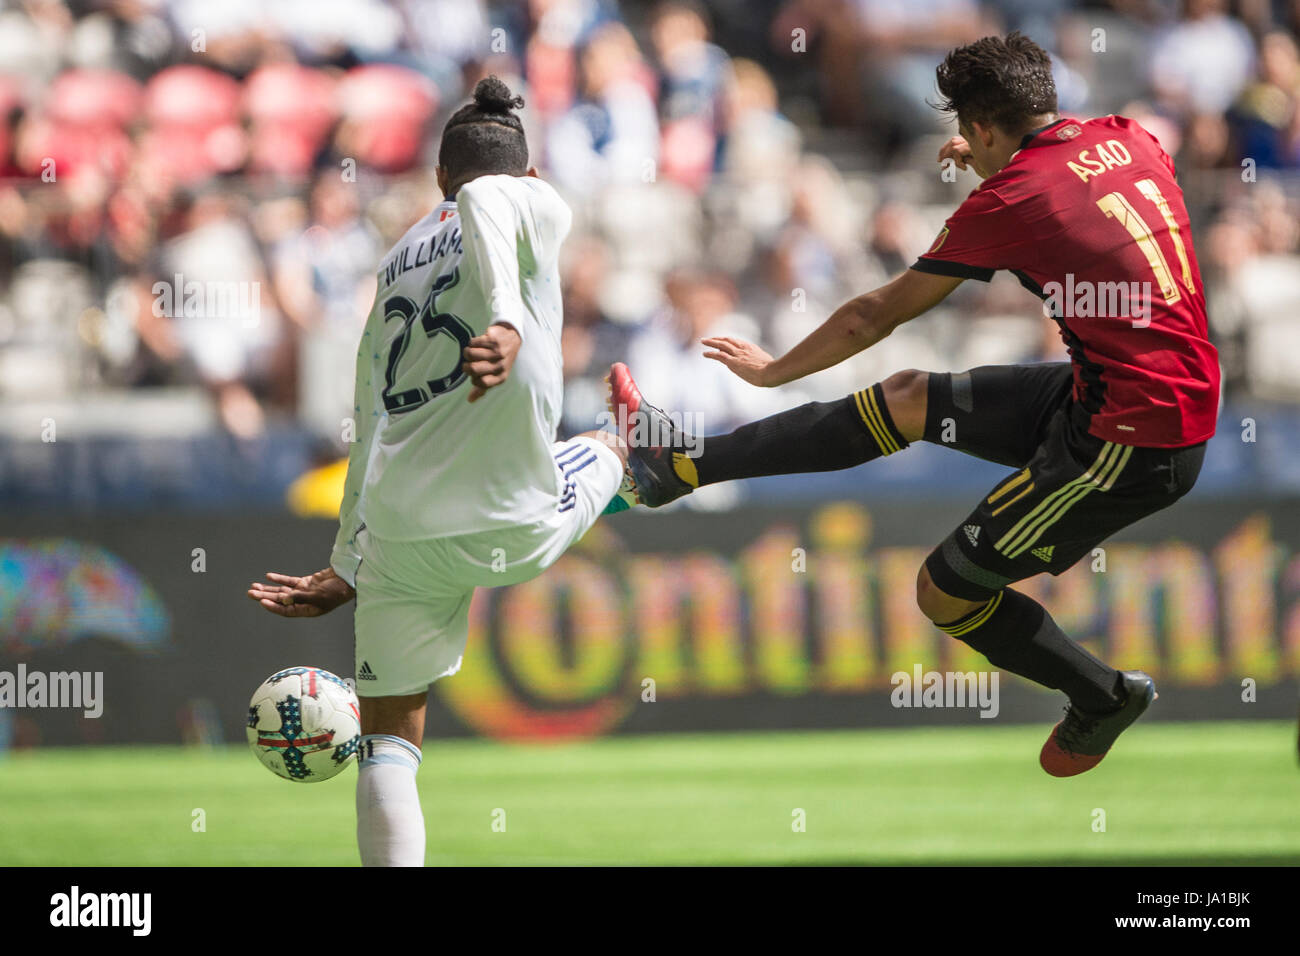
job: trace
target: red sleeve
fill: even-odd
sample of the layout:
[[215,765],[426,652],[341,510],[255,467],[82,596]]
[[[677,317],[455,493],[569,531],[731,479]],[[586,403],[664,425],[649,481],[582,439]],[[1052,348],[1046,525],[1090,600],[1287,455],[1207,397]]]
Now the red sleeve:
[[930,249],[913,264],[912,268],[927,273],[954,277],[989,281],[998,269],[1022,268],[1028,257],[1026,251],[1032,241],[1022,217],[992,189],[986,186],[975,190],[949,218]]
[[1139,123],[1135,121],[1131,121],[1131,125],[1147,137],[1157,155],[1167,168],[1172,176],[1177,177],[1177,173],[1174,162],[1170,155],[1166,152],[1158,138]]

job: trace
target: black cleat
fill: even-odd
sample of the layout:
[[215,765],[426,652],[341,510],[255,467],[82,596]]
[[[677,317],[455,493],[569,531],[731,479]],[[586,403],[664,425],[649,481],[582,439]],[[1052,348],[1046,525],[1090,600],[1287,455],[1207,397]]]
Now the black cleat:
[[665,412],[645,401],[626,366],[620,362],[612,366],[606,380],[609,386],[608,408],[615,420],[618,433],[628,447],[628,471],[635,482],[637,502],[653,508],[664,505],[693,491],[696,486],[680,477],[676,466],[679,462],[693,474],[693,464],[683,450],[691,444],[690,437],[677,428]]
[[1124,694],[1124,703],[1115,711],[1101,715],[1089,714],[1071,705],[1067,707],[1065,718],[1056,725],[1040,752],[1040,764],[1048,774],[1058,777],[1074,776],[1091,769],[1101,762],[1120,734],[1138,719],[1157,696],[1153,679],[1142,671],[1123,671],[1120,676],[1120,688]]

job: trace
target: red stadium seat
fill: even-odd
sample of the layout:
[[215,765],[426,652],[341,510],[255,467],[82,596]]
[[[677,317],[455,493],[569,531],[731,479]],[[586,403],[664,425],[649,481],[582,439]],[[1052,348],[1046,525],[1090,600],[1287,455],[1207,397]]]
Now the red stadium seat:
[[163,70],[150,79],[145,92],[145,111],[150,123],[157,125],[182,126],[209,130],[225,124],[238,122],[241,91],[239,83],[227,75],[204,67],[189,65],[178,65]]
[[124,127],[136,119],[143,93],[139,83],[127,75],[109,70],[75,69],[60,74],[51,85],[46,102],[45,111],[50,118],[62,124],[70,124],[87,128],[101,128],[105,126]]
[[292,176],[307,173],[338,114],[334,80],[324,72],[294,64],[275,64],[257,69],[245,82],[243,93],[243,110],[252,120],[252,138],[249,168],[254,171]]
[[245,163],[247,143],[240,121],[239,108],[242,91],[239,83],[227,75],[200,66],[180,65],[163,70],[151,79],[145,91],[145,112],[152,126],[140,145],[158,172],[182,183],[197,182],[215,173],[238,169]]
[[121,178],[129,165],[133,145],[124,131],[113,127],[99,129],[41,118],[31,123],[20,145],[21,153],[15,160],[24,175],[38,177],[50,170],[59,180],[89,170],[97,170],[113,178]]
[[395,65],[377,64],[358,67],[348,72],[339,85],[338,98],[345,120],[352,129],[348,147],[356,152],[358,161],[384,172],[399,172],[413,167],[419,158],[425,126],[438,107],[437,89],[428,78],[415,71]]

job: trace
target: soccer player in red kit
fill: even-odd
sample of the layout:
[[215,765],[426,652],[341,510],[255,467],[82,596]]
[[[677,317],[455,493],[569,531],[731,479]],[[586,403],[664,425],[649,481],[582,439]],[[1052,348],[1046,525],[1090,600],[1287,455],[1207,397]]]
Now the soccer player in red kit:
[[[1039,762],[1050,775],[1069,776],[1092,769],[1156,696],[1152,678],[1140,671],[1116,671],[1067,636],[1040,604],[1008,585],[1045,571],[1059,575],[1113,533],[1177,500],[1193,486],[1215,426],[1220,385],[1216,349],[1208,342],[1204,292],[1172,160],[1138,123],[1115,115],[1086,121],[1058,115],[1049,55],[1032,41],[1016,32],[954,49],[936,72],[943,110],[956,114],[959,132],[939,155],[984,179],[951,217],[928,251],[894,281],[848,302],[786,355],[774,359],[752,344],[726,337],[704,339],[709,355],[755,386],[775,387],[840,363],[936,305],[967,279],[986,281],[999,269],[1009,270],[1044,301],[1069,349],[1070,362],[976,368],[957,374],[903,371],[839,401],[804,405],[722,435],[698,439],[674,431],[667,445],[633,447],[628,465],[640,503],[655,507],[717,481],[764,475],[841,469],[896,452],[918,439],[942,444],[1013,469],[931,553],[917,575],[917,604],[940,629],[982,652],[993,665],[1068,694],[1069,704],[1042,749]],[[611,404],[627,441],[671,427],[670,418],[642,398],[626,366],[615,365],[610,374]],[[660,418],[644,431],[629,426],[648,416]]]

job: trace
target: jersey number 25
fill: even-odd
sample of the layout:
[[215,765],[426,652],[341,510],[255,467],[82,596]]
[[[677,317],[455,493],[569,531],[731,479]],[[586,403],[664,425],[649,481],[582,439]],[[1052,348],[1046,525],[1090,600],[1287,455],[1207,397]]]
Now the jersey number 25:
[[[436,311],[436,297],[459,281],[459,268],[450,273],[439,276],[421,307],[408,297],[399,295],[388,298],[384,304],[385,321],[402,319],[402,329],[390,348],[386,372],[386,385],[382,393],[384,408],[391,413],[406,412],[419,407],[435,397],[456,388],[467,377],[462,368],[462,354],[473,336],[472,329],[460,317],[450,313]],[[395,392],[398,367],[410,344],[412,327],[417,317],[427,339],[444,334],[455,342],[455,365],[446,375],[428,380],[424,385]]]

